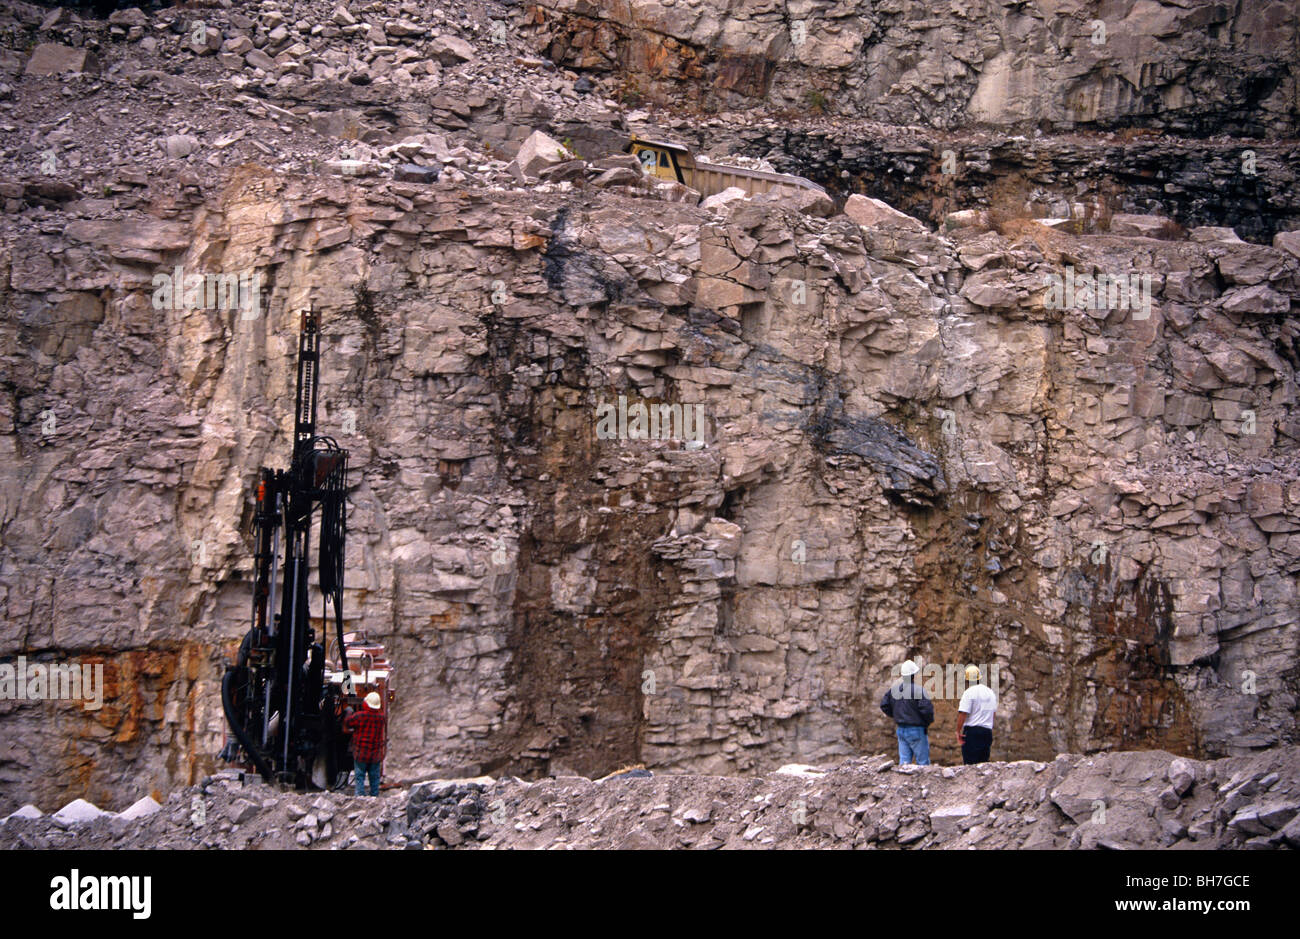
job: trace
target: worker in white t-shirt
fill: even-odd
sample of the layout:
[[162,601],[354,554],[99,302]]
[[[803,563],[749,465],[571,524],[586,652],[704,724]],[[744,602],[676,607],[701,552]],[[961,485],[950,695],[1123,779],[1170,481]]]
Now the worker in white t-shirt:
[[962,695],[958,705],[957,736],[961,747],[964,764],[988,762],[991,748],[993,723],[998,700],[992,690],[980,682],[981,674],[977,666],[969,665],[965,671],[967,681],[972,682]]

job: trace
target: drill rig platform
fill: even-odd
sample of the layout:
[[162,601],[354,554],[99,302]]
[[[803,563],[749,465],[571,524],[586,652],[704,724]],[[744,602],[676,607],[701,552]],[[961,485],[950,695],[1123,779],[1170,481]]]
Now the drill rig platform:
[[[293,451],[289,469],[260,468],[254,516],[254,586],[252,622],[222,680],[222,704],[230,731],[221,758],[259,773],[265,779],[304,788],[338,788],[345,784],[352,766],[343,719],[371,691],[379,691],[386,718],[394,695],[391,687],[392,669],[380,644],[367,641],[362,632],[345,633],[343,607],[348,452],[331,437],[316,434],[320,358],[318,317],[310,310],[303,313],[299,339]],[[318,619],[310,614],[310,560],[313,518],[320,512],[317,568],[322,607]]]

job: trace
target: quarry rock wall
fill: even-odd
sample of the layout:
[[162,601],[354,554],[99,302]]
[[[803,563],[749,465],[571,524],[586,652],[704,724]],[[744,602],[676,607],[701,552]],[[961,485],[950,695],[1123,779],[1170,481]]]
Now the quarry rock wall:
[[[0,810],[86,798],[108,809],[198,783],[215,769],[225,730],[218,681],[250,620],[252,490],[260,466],[288,462],[299,315],[310,304],[323,321],[320,429],[351,450],[346,612],[398,665],[388,777],[599,775],[634,761],[658,771],[738,776],[890,749],[893,732],[876,703],[903,658],[920,658],[936,696],[935,759],[956,763],[954,670],[980,663],[1001,698],[993,757],[1050,761],[1059,753],[1158,748],[1190,758],[1238,757],[1296,741],[1300,519],[1295,302],[1300,295],[1293,17],[1284,3],[835,4],[574,4],[286,3],[118,11],[107,21],[15,2],[0,11],[0,664],[39,664],[42,693],[7,694],[0,669]],[[619,150],[631,132],[680,136],[702,153],[765,158],[825,185],[833,197],[700,199],[679,184],[648,182]],[[158,288],[194,275],[225,276],[255,292],[255,308]],[[48,693],[49,668],[76,663],[96,677],[98,703]]]
[[[900,660],[998,665],[1002,699],[996,754],[1048,760],[1060,751],[1147,746],[1211,756],[1289,740],[1294,731],[1297,535],[1295,332],[1287,314],[1300,289],[1300,261],[1287,250],[1246,244],[1216,229],[1184,242],[1040,230],[1015,242],[992,231],[945,235],[807,215],[774,200],[739,200],[714,212],[637,190],[519,195],[379,180],[283,177],[247,168],[217,200],[169,218],[57,219],[6,247],[4,536],[5,653],[101,656],[114,676],[140,675],[96,713],[64,703],[7,702],[5,786],[73,787],[72,769],[93,793],[142,771],[162,788],[209,770],[223,730],[216,685],[223,660],[248,624],[250,491],[259,464],[281,464],[288,454],[298,311],[310,301],[324,322],[321,427],[351,449],[347,610],[399,663],[390,774],[407,778],[434,770],[598,773],[630,759],[673,770],[734,774],[883,748],[891,737],[875,702]],[[155,308],[156,269],[260,270],[266,285],[263,311]],[[1053,309],[1051,276],[1150,271],[1148,306]],[[695,405],[704,418],[699,443],[664,419],[662,440],[601,439],[598,409],[621,401],[635,415],[638,402]],[[954,699],[937,702],[936,756],[953,760]]]
[[744,109],[758,102],[792,111],[825,110],[895,125],[952,128],[979,125],[1057,130],[1147,127],[1180,135],[1295,136],[1300,110],[1297,76],[1300,34],[1293,7],[1284,0],[1255,0],[1231,5],[1169,0],[1056,0],[1028,3],[987,0],[940,4],[916,0],[797,0],[790,2],[683,0],[667,5],[656,0],[537,0],[526,7],[533,38],[554,60],[577,69],[619,74],[633,99],[680,97],[710,109]]

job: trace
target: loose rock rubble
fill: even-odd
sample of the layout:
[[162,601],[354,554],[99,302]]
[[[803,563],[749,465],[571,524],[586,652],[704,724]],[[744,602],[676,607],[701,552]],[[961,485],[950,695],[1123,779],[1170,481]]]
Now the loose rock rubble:
[[174,791],[160,806],[147,796],[121,813],[104,812],[84,802],[76,813],[57,812],[47,817],[11,816],[0,825],[0,841],[12,847],[93,848],[144,847],[166,849],[186,849],[331,847],[335,848],[405,846],[403,812],[407,793],[384,789],[378,798],[360,798],[337,792],[293,793],[252,780],[246,782],[236,773],[226,771],[201,785]]
[[597,781],[584,778],[436,780],[366,798],[334,793],[290,793],[228,777],[174,793],[159,810],[137,821],[110,815],[79,821],[12,816],[0,824],[0,848],[63,848],[560,849],[933,848],[1114,849],[1294,849],[1300,846],[1300,748],[1287,747],[1250,757],[1201,762],[1154,751],[965,766],[899,766],[886,756],[859,757],[824,769],[794,764],[757,778],[629,773]]
[[574,90],[579,76],[532,56],[514,33],[493,26],[506,23],[507,7],[496,3],[439,4],[406,0],[397,11],[382,3],[344,5],[300,2],[116,11],[106,22],[63,9],[52,20],[48,10],[21,1],[0,12],[0,33],[12,41],[35,34],[45,39],[28,57],[16,46],[0,50],[0,80],[23,82],[17,95],[10,83],[0,87],[0,172],[77,181],[72,191],[91,196],[139,195],[159,174],[181,177],[206,190],[214,172],[254,161],[285,170],[332,170],[345,174],[389,173],[415,152],[446,165],[451,179],[508,185],[505,160],[492,155],[503,148],[513,151],[532,126],[549,122],[576,153],[602,155],[624,140],[626,127],[614,101]]

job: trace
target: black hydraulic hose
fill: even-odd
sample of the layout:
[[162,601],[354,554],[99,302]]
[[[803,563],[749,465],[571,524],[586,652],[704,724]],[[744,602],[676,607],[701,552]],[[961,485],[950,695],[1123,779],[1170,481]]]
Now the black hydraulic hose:
[[321,527],[319,539],[319,568],[320,590],[334,603],[339,661],[346,670],[346,649],[342,608],[345,564],[346,526],[346,484],[348,465],[348,453],[336,446],[331,438],[318,438],[328,447],[328,451],[337,461],[323,483],[321,497]]
[[273,777],[273,772],[269,764],[252,743],[247,734],[245,729],[235,714],[232,685],[234,676],[232,670],[227,670],[223,677],[221,686],[223,707],[229,726],[240,744],[253,761],[255,766],[264,779],[269,782]]

